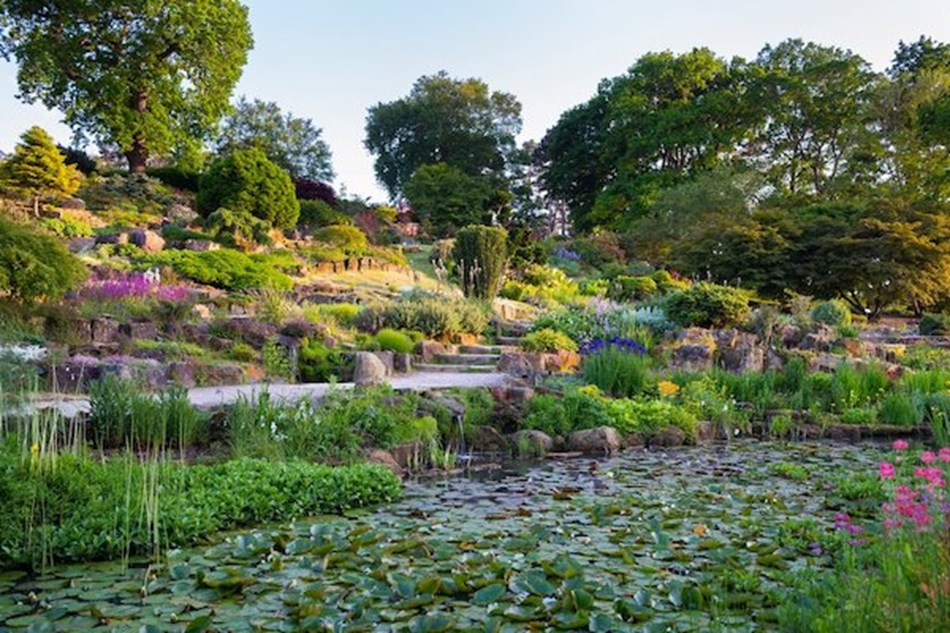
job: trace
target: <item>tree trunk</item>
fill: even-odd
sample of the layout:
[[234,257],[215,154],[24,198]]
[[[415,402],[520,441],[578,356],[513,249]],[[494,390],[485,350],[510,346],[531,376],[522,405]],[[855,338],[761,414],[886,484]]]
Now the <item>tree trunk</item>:
[[[141,132],[134,134],[132,146],[125,154],[127,159],[130,173],[144,173],[146,170],[148,155],[148,151],[145,139]],[[148,98],[146,92],[140,91],[133,94],[131,98],[131,108],[140,115],[145,113],[148,109]]]
[[33,205],[34,217],[39,217],[39,206],[40,196],[36,194],[33,198]]

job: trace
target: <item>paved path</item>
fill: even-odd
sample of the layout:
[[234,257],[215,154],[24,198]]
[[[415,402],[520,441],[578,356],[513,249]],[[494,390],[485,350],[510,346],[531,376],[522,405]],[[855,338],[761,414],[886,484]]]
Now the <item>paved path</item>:
[[[278,400],[293,402],[305,399],[320,400],[331,388],[342,389],[352,389],[355,383],[339,383],[332,385],[327,383],[277,384],[272,383],[193,388],[189,390],[189,399],[196,408],[207,410],[234,403],[241,397],[253,399],[256,395],[265,391]],[[464,372],[417,372],[393,377],[388,383],[398,391],[424,391],[436,389],[463,388],[489,388],[502,385],[510,377],[506,374],[497,372],[486,373]],[[44,399],[34,402],[32,406],[38,409],[58,408],[67,418],[89,412],[89,400],[85,397],[67,396],[59,399]]]

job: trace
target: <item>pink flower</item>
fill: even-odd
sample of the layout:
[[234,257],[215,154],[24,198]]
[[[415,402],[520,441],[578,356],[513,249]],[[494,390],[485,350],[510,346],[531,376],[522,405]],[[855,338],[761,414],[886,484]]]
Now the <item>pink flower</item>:
[[879,466],[879,471],[881,479],[890,479],[895,477],[895,470],[894,465],[888,462],[881,462]]
[[901,451],[908,449],[909,445],[906,440],[899,439],[894,441],[892,445],[894,450]]
[[890,519],[884,519],[884,526],[886,530],[892,530],[896,528],[901,527],[903,523],[900,518]]
[[944,486],[943,473],[940,467],[929,467],[925,468],[916,468],[914,471],[914,475],[919,478],[926,479],[930,488]]
[[938,456],[939,460],[946,463],[950,463],[950,447],[942,447],[938,452]]
[[931,451],[925,451],[920,454],[920,461],[924,463],[929,464],[934,462],[936,458],[935,454]]

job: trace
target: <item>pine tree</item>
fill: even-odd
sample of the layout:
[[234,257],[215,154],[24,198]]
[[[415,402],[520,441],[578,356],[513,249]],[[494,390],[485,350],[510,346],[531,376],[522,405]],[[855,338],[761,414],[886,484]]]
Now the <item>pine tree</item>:
[[48,196],[71,196],[79,187],[81,175],[74,167],[65,163],[65,158],[46,131],[35,125],[21,136],[21,143],[17,145],[12,156],[4,166],[7,184],[25,197],[31,197],[35,216],[39,214],[40,198]]

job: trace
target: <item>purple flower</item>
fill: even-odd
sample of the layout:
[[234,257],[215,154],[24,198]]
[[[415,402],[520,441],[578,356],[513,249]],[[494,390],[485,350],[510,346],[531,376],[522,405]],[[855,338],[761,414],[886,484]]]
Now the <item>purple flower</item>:
[[614,349],[621,352],[641,355],[646,353],[646,348],[640,343],[633,339],[618,337],[613,337],[609,339],[598,338],[582,345],[579,351],[581,355],[585,356],[603,352],[609,349]]

